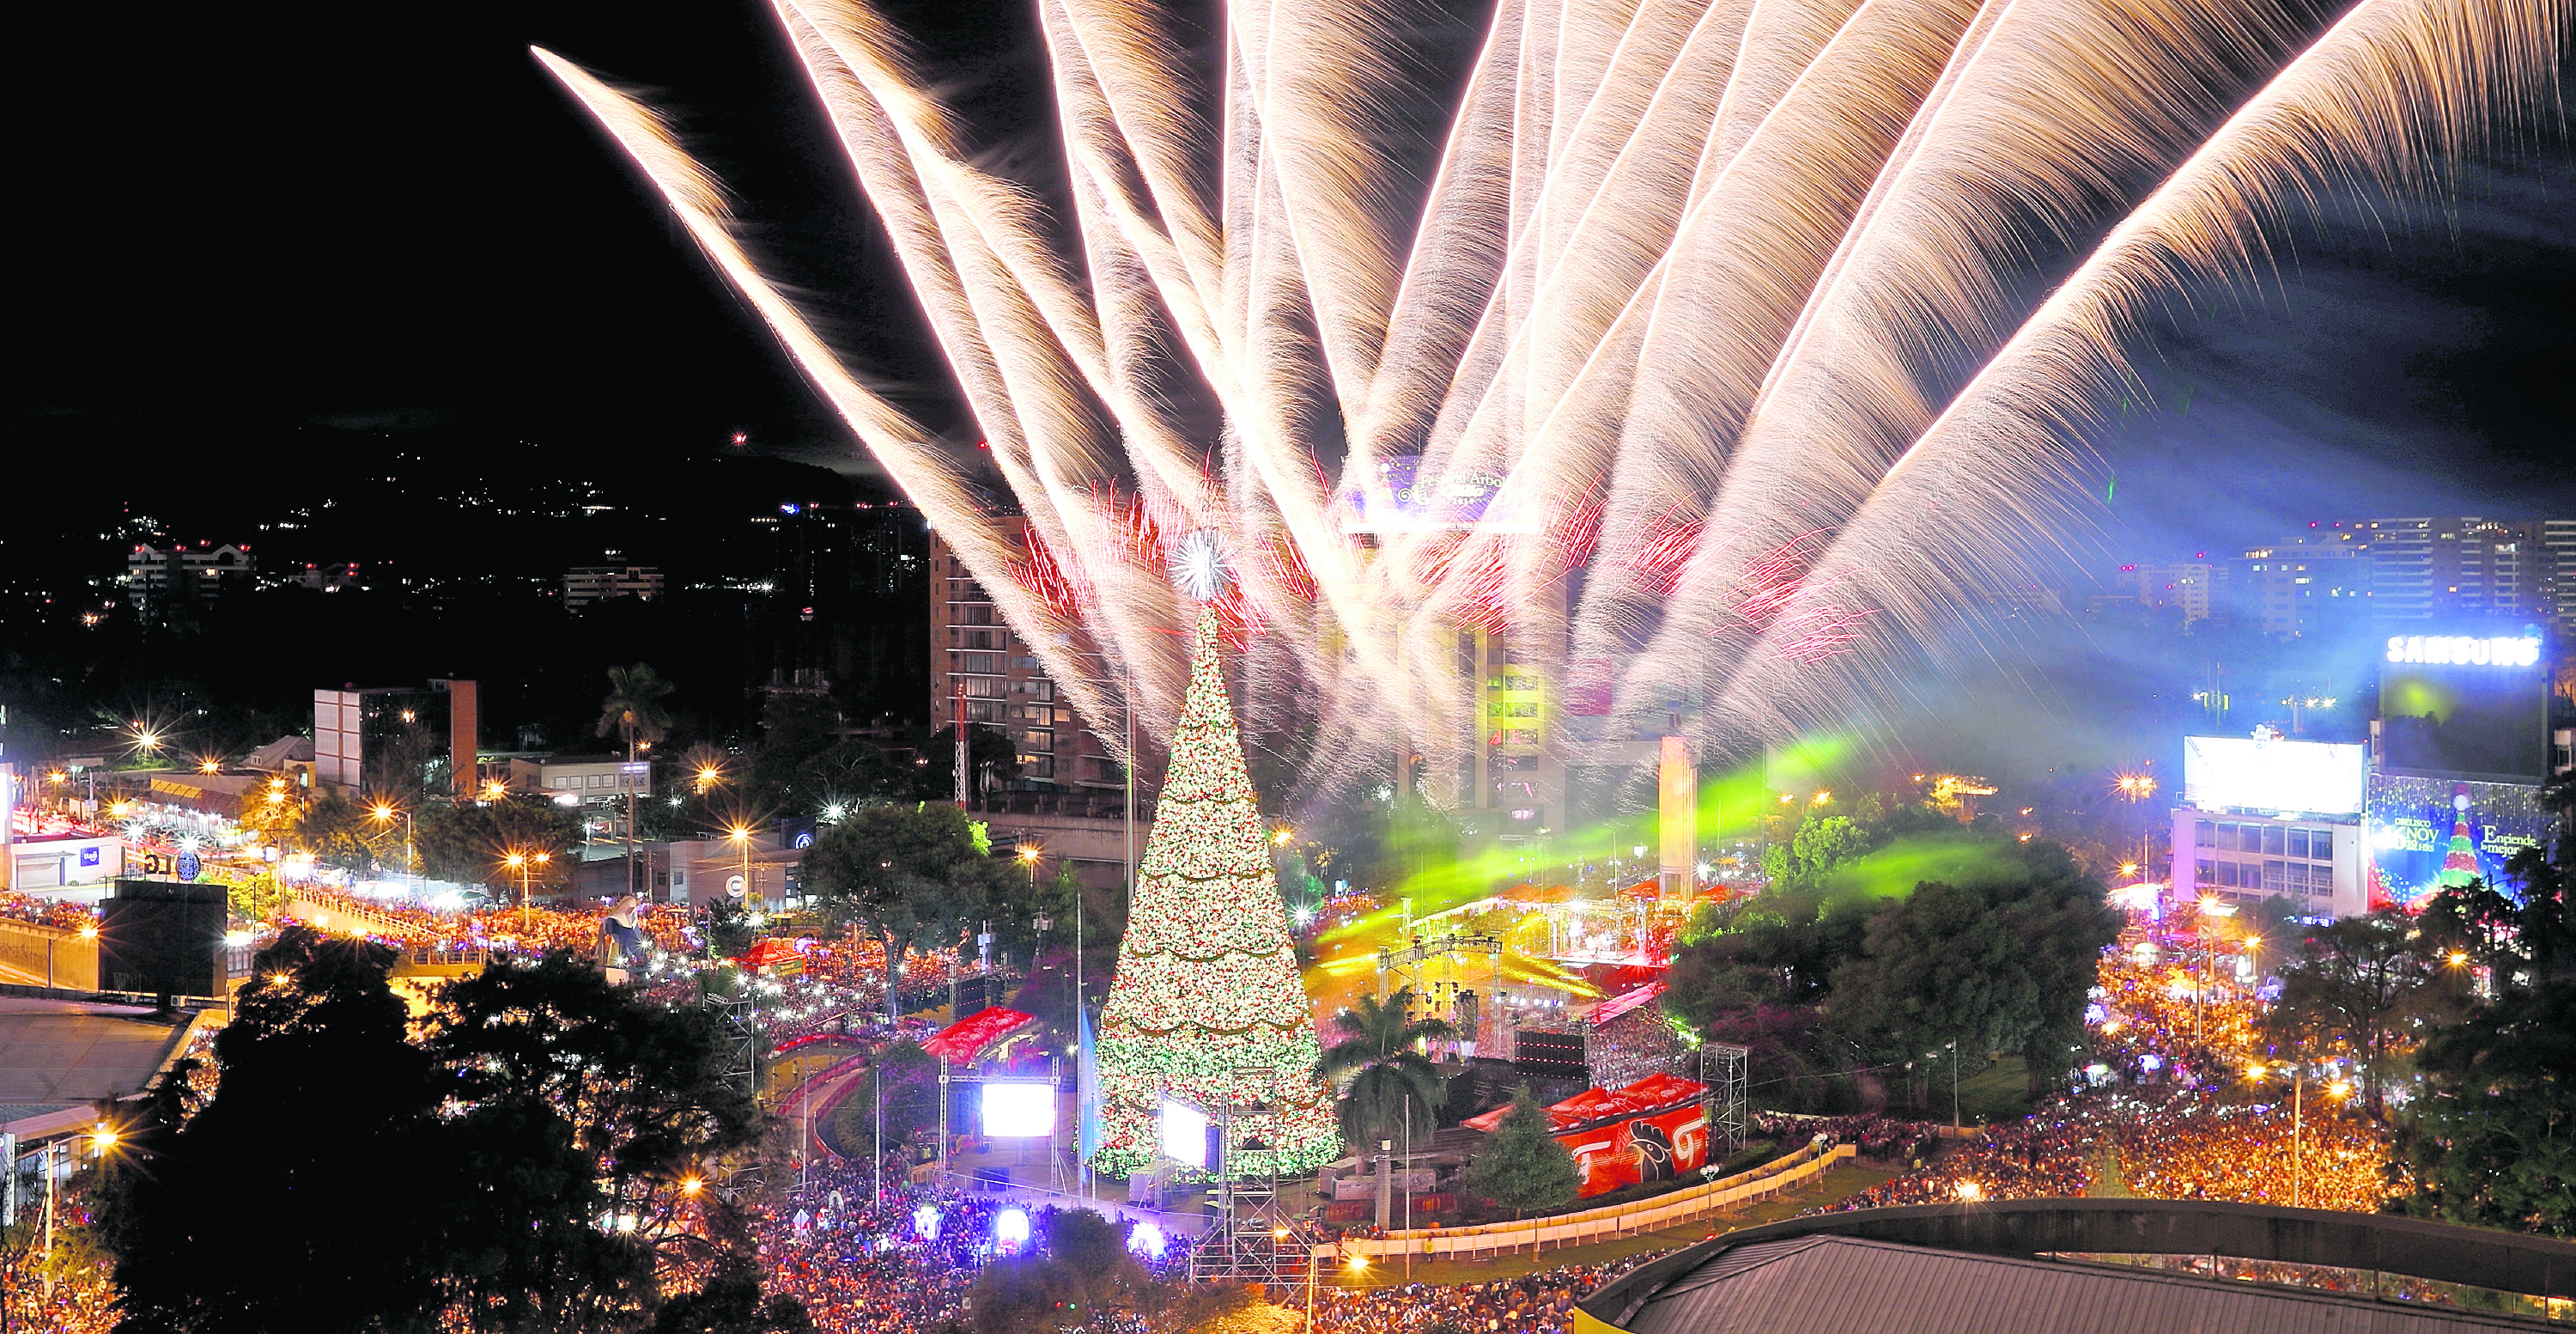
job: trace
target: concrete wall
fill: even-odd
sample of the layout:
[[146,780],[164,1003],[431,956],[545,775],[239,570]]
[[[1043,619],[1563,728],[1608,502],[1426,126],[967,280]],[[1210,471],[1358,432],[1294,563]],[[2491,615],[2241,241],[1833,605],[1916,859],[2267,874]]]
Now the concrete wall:
[[16,980],[74,990],[95,990],[98,986],[98,954],[96,938],[82,938],[77,932],[11,919],[0,919],[0,964],[17,974]]

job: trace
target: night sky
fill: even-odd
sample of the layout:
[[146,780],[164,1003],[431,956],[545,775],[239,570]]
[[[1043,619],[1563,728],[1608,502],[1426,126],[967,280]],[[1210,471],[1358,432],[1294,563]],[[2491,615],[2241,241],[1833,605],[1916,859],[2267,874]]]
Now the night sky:
[[[736,191],[759,252],[798,286],[851,355],[929,422],[965,432],[948,385],[762,5],[646,2],[426,6],[59,7],[22,41],[6,96],[22,138],[13,315],[23,340],[0,376],[0,431],[53,458],[108,440],[126,465],[104,484],[133,487],[203,476],[205,459],[308,465],[293,425],[465,427],[605,447],[632,463],[713,450],[736,428],[790,457],[850,457],[846,436],[616,154],[541,76],[524,48],[538,42],[651,96]],[[2261,539],[2291,521],[2364,513],[2576,514],[2563,408],[2576,268],[2568,156],[2556,141],[2464,168],[2459,198],[2405,215],[2358,212],[2290,237],[2276,282],[2261,290],[2202,294],[2138,358],[2155,399],[2128,404],[2102,442],[2118,481],[2103,545],[2129,559]],[[1036,161],[1048,110],[1021,0],[998,6],[907,2],[897,10],[943,54],[1000,154]],[[232,466],[214,484],[257,486]]]

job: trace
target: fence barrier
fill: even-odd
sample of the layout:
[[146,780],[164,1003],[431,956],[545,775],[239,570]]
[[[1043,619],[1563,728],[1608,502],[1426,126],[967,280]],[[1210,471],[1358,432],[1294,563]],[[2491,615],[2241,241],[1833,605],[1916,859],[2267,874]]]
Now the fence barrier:
[[1753,1169],[1701,1185],[1636,1202],[1532,1220],[1465,1227],[1397,1230],[1383,1237],[1350,1239],[1314,1247],[1315,1255],[1340,1258],[1414,1255],[1471,1258],[1504,1251],[1556,1249],[1661,1229],[1750,1200],[1772,1196],[1822,1174],[1836,1164],[1856,1156],[1857,1148],[1848,1144],[1825,1145],[1821,1136],[1797,1152]]

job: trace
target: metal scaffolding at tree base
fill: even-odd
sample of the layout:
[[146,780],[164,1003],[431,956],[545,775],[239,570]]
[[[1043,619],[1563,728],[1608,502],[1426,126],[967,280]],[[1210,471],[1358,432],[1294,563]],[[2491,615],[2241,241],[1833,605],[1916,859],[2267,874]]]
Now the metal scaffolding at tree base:
[[[1222,1103],[1209,1108],[1218,1126],[1219,1163],[1214,1164],[1212,1202],[1214,1226],[1191,1252],[1191,1279],[1273,1284],[1304,1281],[1311,1249],[1295,1224],[1279,1206],[1278,1155],[1258,1139],[1237,1130],[1234,1120],[1237,1113],[1256,1114],[1269,1110],[1261,1103]],[[1266,1069],[1237,1069],[1235,1075],[1263,1081],[1273,1072]]]
[[[1728,1044],[1704,1044],[1699,1050],[1700,1080],[1708,1089],[1705,1099],[1712,1149],[1707,1160],[1715,1165],[1744,1147],[1747,1135],[1746,1110],[1747,1069],[1750,1055],[1748,1047]],[[1721,1139],[1725,1146],[1723,1154],[1714,1147]]]

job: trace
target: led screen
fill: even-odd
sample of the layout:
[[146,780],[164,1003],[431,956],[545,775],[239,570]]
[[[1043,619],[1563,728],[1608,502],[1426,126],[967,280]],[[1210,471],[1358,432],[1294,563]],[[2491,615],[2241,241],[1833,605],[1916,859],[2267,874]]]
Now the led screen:
[[1055,1089],[1051,1084],[988,1082],[981,1085],[981,1109],[984,1134],[996,1138],[1042,1138],[1051,1134],[1056,1124]]
[[2407,636],[2389,638],[2381,667],[2379,708],[2384,772],[2435,779],[2537,783],[2547,776],[2547,667],[2540,662],[2541,641],[2535,632],[2519,636]]
[[2518,899],[2520,889],[2504,876],[2504,864],[2516,851],[2545,844],[2553,822],[2536,786],[2446,781],[2383,775],[2372,779],[2366,836],[2372,863],[2370,900],[2374,908],[2391,904],[2417,906],[2442,888],[2479,880]]
[[1208,1121],[1204,1113],[1189,1104],[1165,1097],[1159,1102],[1158,1125],[1158,1142],[1163,1154],[1195,1169],[1203,1171],[1209,1169]]
[[2286,811],[2324,815],[2355,815],[2363,809],[2369,754],[2366,746],[2228,737],[2188,737],[2184,739],[2184,800],[2205,809],[2243,809],[2270,812]]

